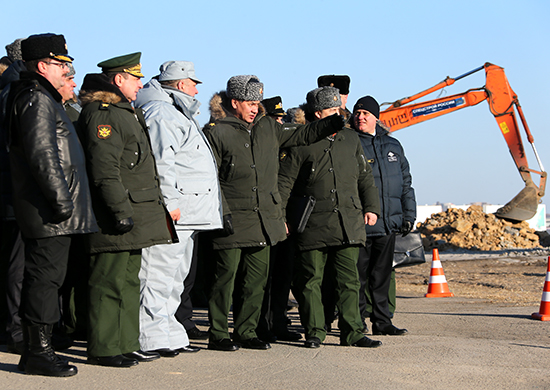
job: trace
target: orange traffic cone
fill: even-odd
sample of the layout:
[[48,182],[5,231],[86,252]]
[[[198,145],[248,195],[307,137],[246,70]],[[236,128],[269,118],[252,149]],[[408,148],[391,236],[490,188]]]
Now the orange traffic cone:
[[438,297],[453,297],[454,295],[449,289],[440,261],[438,249],[433,249],[432,263],[429,283],[427,295],[425,293],[425,297],[431,298]]
[[530,317],[543,321],[550,321],[550,255],[548,261],[548,265],[546,277],[541,300],[540,308],[538,313],[532,313]]

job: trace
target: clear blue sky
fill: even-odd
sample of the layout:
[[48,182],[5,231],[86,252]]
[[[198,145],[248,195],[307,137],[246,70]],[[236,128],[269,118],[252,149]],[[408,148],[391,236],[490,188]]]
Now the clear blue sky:
[[[550,138],[546,92],[550,92],[550,83],[547,73],[550,62],[550,2],[542,0],[504,1],[485,0],[452,2],[446,1],[331,1],[327,0],[262,2],[256,1],[139,1],[47,2],[30,0],[25,2],[3,2],[0,28],[3,45],[30,34],[49,32],[64,34],[77,71],[76,81],[80,85],[84,74],[98,72],[97,63],[114,56],[141,51],[145,82],[158,73],[159,64],[168,60],[189,60],[195,63],[197,75],[202,81],[197,97],[203,104],[199,121],[203,124],[209,119],[208,102],[213,93],[225,88],[227,78],[239,74],[256,74],[265,84],[265,97],[281,95],[285,109],[302,104],[307,92],[316,87],[316,78],[322,74],[348,74],[352,79],[348,104],[350,109],[357,99],[368,94],[385,103],[414,94],[441,81],[447,76],[456,77],[488,62],[504,67],[510,84],[518,96],[545,168],[550,169]],[[486,103],[481,104],[393,133],[404,145],[410,163],[418,204],[432,204],[438,201],[459,204],[483,201],[496,204],[506,203],[524,186],[510,156],[506,144]],[[445,93],[450,95],[485,85],[484,72],[480,72],[446,88]],[[539,169],[531,152],[528,156],[532,168]]]

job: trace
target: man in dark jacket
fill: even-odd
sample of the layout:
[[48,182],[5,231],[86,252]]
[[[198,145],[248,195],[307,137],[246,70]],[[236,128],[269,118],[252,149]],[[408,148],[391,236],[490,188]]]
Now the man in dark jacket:
[[88,184],[83,151],[74,128],[61,105],[62,98],[57,89],[63,86],[68,63],[73,60],[68,55],[63,35],[42,34],[29,37],[21,43],[22,53],[28,72],[21,72],[20,79],[11,83],[7,106],[10,159],[15,217],[20,228],[25,246],[25,276],[23,282],[21,309],[25,349],[18,367],[31,374],[54,376],[69,376],[77,374],[77,369],[56,355],[51,346],[52,325],[59,320],[58,291],[65,277],[71,235],[97,231]]
[[370,96],[365,96],[357,101],[353,110],[353,125],[359,135],[367,161],[371,166],[379,193],[382,211],[380,217],[375,225],[366,227],[367,235],[367,242],[360,252],[358,266],[361,283],[361,294],[360,311],[363,316],[366,304],[365,290],[367,279],[372,305],[372,311],[370,318],[373,325],[372,333],[376,335],[403,335],[407,333],[407,329],[400,329],[392,325],[388,303],[388,295],[393,259],[396,233],[406,235],[411,231],[416,217],[416,204],[414,190],[411,185],[412,181],[408,163],[401,145],[398,140],[389,135],[388,131],[378,125],[379,106],[376,100]]
[[158,353],[147,353],[140,350],[139,331],[140,282],[138,277],[141,261],[141,249],[152,245],[172,243],[174,228],[164,204],[154,158],[151,148],[144,117],[141,109],[134,109],[132,104],[142,86],[141,77],[140,52],[105,60],[97,65],[104,71],[100,74],[88,74],[84,79],[80,95],[83,107],[78,123],[78,131],[85,148],[94,209],[98,219],[99,232],[89,237],[88,244],[91,255],[89,289],[88,360],[94,364],[116,367],[127,367],[135,365],[140,361],[149,361],[159,357]]
[[285,239],[286,233],[277,181],[277,175],[279,167],[278,154],[280,146],[307,145],[341,129],[344,123],[342,117],[335,115],[307,126],[283,125],[264,115],[259,115],[260,102],[263,98],[263,85],[256,76],[233,76],[227,83],[227,90],[215,95],[209,103],[213,121],[206,126],[205,133],[212,147],[217,161],[222,195],[224,229],[213,234],[213,245],[217,258],[215,278],[209,303],[210,331],[209,349],[233,351],[240,347],[229,338],[228,319],[235,285],[235,301],[233,305],[234,323],[233,339],[245,348],[267,349],[271,346],[258,338],[256,333],[268,272],[270,246]]
[[[366,242],[365,225],[374,225],[380,212],[378,196],[370,166],[366,163],[358,136],[353,130],[347,128],[308,146],[302,146],[289,149],[281,155],[279,186],[284,206],[291,196],[295,199],[314,197],[316,202],[304,230],[296,236],[298,253],[295,262],[295,272],[293,289],[299,304],[300,318],[306,332],[305,348],[319,348],[326,336],[325,321],[321,296],[321,286],[325,265],[329,263],[334,271],[340,333],[340,344],[361,347],[379,347],[381,343],[363,336],[359,309],[359,280],[356,265],[359,248]],[[338,88],[327,86],[310,91],[307,96],[306,116],[316,121],[339,111],[341,101]],[[303,211],[287,207],[287,221],[296,221]]]

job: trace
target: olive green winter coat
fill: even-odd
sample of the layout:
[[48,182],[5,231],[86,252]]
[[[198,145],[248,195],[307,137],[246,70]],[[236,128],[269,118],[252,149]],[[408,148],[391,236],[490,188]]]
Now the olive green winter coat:
[[222,102],[226,102],[226,95],[222,92],[213,97],[210,103],[211,123],[205,126],[204,131],[212,147],[218,164],[220,184],[222,189],[223,215],[231,214],[235,233],[225,237],[222,231],[215,231],[213,235],[214,249],[224,249],[246,247],[260,247],[275,244],[287,238],[281,205],[281,198],[278,190],[279,148],[310,144],[332,133],[332,118],[328,118],[308,125],[282,125],[271,118],[260,113],[251,125],[230,114]]
[[[167,213],[159,185],[155,162],[151,149],[146,126],[142,111],[133,107],[114,85],[109,84],[105,76],[98,74],[90,74],[85,77],[80,96],[83,106],[78,123],[78,130],[86,155],[94,211],[101,231],[89,236],[89,249],[91,253],[122,251],[145,248],[157,244],[172,243],[171,226],[171,219],[167,218]],[[126,233],[120,233],[115,229],[116,222],[130,217],[134,220],[133,229]]]
[[[299,250],[309,250],[335,246],[364,244],[366,240],[364,213],[371,212],[380,215],[380,203],[371,168],[366,162],[359,138],[353,130],[346,128],[333,136],[324,138],[312,145],[296,147],[282,151],[279,178],[279,188],[285,207],[290,196],[296,197],[313,196],[316,202],[303,233],[297,234],[296,240]],[[293,215],[287,215],[288,219],[296,217]]]

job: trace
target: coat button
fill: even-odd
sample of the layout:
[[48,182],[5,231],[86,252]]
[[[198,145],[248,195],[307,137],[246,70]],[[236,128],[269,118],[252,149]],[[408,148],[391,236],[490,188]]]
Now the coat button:
[[329,172],[333,172],[334,170],[332,167],[328,169]]
[[255,169],[255,164],[251,164],[250,167],[253,169]]
[[257,191],[257,187],[252,187],[252,191],[255,191],[253,192]]
[[335,193],[336,191],[336,189],[331,189],[330,191],[331,193]]
[[254,207],[253,210],[254,212],[258,212],[258,207]]
[[338,212],[338,208],[334,208],[333,211],[333,212],[337,213],[335,212]]
[[247,149],[250,145],[248,143],[245,143],[244,145]]

